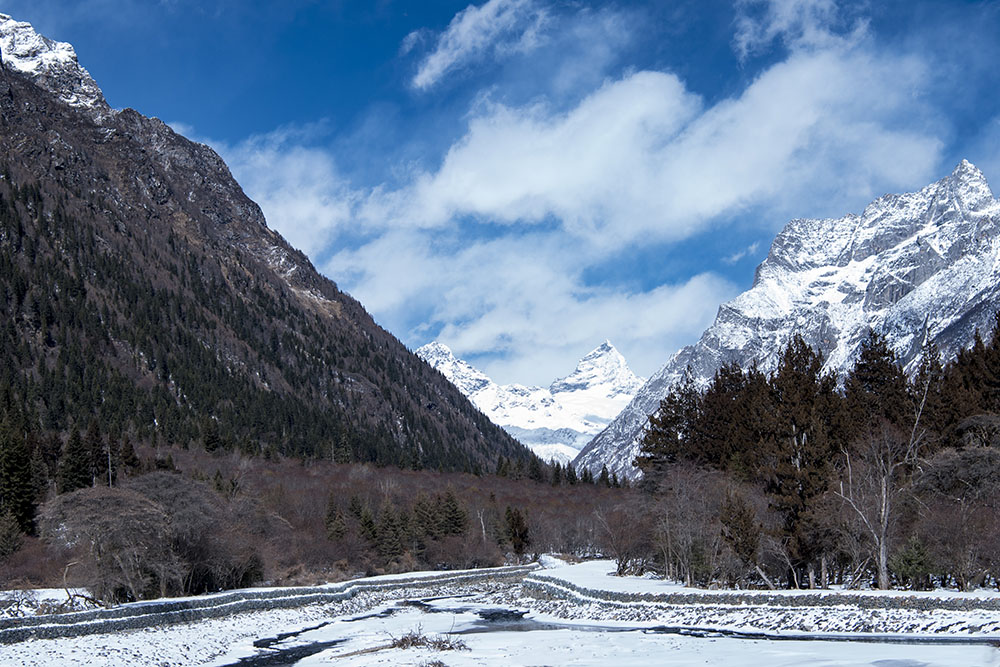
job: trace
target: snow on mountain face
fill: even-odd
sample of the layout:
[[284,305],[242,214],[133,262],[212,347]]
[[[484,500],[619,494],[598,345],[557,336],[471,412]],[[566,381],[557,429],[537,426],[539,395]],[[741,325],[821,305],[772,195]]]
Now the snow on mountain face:
[[649,380],[619,416],[582,451],[575,464],[595,470],[605,464],[621,476],[635,478],[637,470],[632,466],[647,419],[689,365],[701,385],[706,385],[720,365],[734,361],[746,367],[754,360],[762,371],[774,370],[780,351],[795,332],[824,354],[827,368],[843,374],[851,367],[869,328],[884,334],[910,372],[916,368],[923,339],[929,332],[946,360],[971,343],[975,330],[989,331],[1000,298],[1000,206],[981,171],[963,159],[951,175],[914,193],[882,196],[867,206],[861,215],[848,215],[839,219],[791,221],[775,239],[766,260],[758,267],[752,288],[721,306],[714,322],[697,343],[681,350]]
[[607,341],[580,361],[573,373],[552,383],[549,388],[531,387],[518,384],[498,385],[483,373],[463,360],[456,358],[448,347],[438,342],[432,342],[416,350],[416,354],[442,373],[486,415],[545,460],[555,459],[565,463],[573,459],[590,439],[610,422],[630,401],[644,382],[632,373],[622,355]]
[[100,89],[90,75],[78,62],[74,48],[68,43],[54,41],[38,34],[29,23],[17,21],[4,14],[0,14],[0,53],[4,66],[27,75],[43,88],[53,93],[63,102],[71,106],[87,108],[97,119],[112,112]]

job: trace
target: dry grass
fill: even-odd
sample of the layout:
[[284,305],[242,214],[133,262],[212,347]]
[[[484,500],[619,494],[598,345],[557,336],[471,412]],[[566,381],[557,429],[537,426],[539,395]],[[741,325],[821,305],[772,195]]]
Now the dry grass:
[[467,644],[462,640],[446,636],[429,637],[423,634],[418,627],[417,631],[412,631],[398,638],[394,638],[390,645],[391,648],[399,649],[422,648],[428,648],[438,651],[470,650]]

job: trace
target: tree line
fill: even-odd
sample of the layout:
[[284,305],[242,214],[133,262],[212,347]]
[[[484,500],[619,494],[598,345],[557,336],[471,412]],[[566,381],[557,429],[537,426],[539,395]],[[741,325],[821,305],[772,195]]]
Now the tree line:
[[823,370],[823,357],[795,335],[785,347],[772,374],[730,363],[722,366],[705,388],[698,388],[689,370],[649,419],[635,464],[642,472],[648,502],[632,513],[644,530],[616,554],[624,568],[654,566],[689,583],[813,587],[831,584],[924,587],[942,585],[966,589],[988,583],[1000,585],[1000,314],[987,341],[976,334],[973,344],[945,365],[934,343],[925,344],[919,368],[909,378],[885,338],[873,331],[862,344],[855,364],[843,378]]

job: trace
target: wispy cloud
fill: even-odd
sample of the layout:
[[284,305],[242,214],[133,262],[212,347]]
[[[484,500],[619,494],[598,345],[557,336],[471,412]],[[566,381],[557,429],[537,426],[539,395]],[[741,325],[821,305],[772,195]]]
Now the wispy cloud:
[[[538,45],[542,38],[541,32],[548,14],[532,0],[489,0],[480,6],[470,5],[455,16],[441,35],[437,37],[433,50],[423,58],[412,81],[413,88],[427,89],[435,85],[448,73],[488,57],[500,57],[512,53],[530,51]],[[427,35],[412,33],[403,40],[402,51],[409,52]]]
[[648,237],[658,241],[682,240],[711,226],[718,216],[750,206],[829,191],[831,186],[863,189],[862,195],[913,183],[929,175],[940,156],[941,143],[921,120],[928,113],[915,94],[921,88],[927,69],[918,58],[876,56],[864,49],[845,47],[795,54],[764,72],[741,94],[708,107],[674,74],[641,70],[605,84],[567,112],[554,110],[542,103],[519,107],[487,103],[471,114],[466,134],[448,150],[438,170],[416,173],[411,186],[391,192],[376,192],[361,210],[362,217],[386,225],[438,227],[460,217],[518,226],[558,221],[564,232],[613,250]]
[[756,255],[760,246],[760,242],[753,242],[748,246],[722,259],[722,261],[727,264],[734,264],[749,256]]
[[[664,247],[664,263],[670,263],[669,244],[719,229],[747,210],[773,212],[772,229],[794,215],[842,214],[884,192],[922,185],[934,177],[942,157],[941,118],[935,111],[927,62],[916,52],[885,52],[863,30],[841,35],[826,23],[825,4],[817,0],[809,10],[773,3],[775,16],[746,33],[745,48],[780,37],[788,52],[729,97],[709,103],[685,80],[670,71],[629,71],[608,77],[577,97],[537,96],[528,104],[502,103],[484,92],[464,118],[465,130],[433,164],[390,165],[396,185],[354,186],[339,172],[332,153],[287,130],[224,149],[234,172],[277,229],[311,253],[321,252],[323,270],[365,303],[381,322],[413,347],[438,337],[503,381],[545,382],[570,370],[575,359],[609,336],[641,373],[651,373],[682,345],[693,341],[714,316],[719,303],[735,295],[736,287],[710,270],[648,288],[596,284],[588,273],[639,244]],[[449,71],[523,37],[524,17],[537,10],[530,2],[492,2],[460,12],[425,64],[423,85],[431,86]],[[509,28],[483,28],[479,22],[487,10],[520,17],[499,20]],[[758,251],[756,244],[717,262],[736,262]],[[566,26],[551,24],[551,40]]]
[[312,125],[305,127],[286,127],[265,135],[255,136],[235,145],[208,141],[224,158],[240,184],[261,207],[270,227],[277,230],[294,246],[314,257],[327,250],[331,242],[346,231],[353,219],[359,193],[341,176],[331,151],[314,145],[316,136],[325,133],[321,125]]
[[[834,0],[736,0],[737,14],[734,47],[739,57],[744,58],[767,47],[778,39],[792,49],[828,47],[837,43],[842,38],[835,32],[842,27],[843,18],[841,4]],[[864,23],[860,22],[850,28],[861,32],[864,28]]]
[[544,383],[571,371],[573,363],[608,335],[638,369],[653,369],[710,323],[720,302],[734,295],[737,288],[710,272],[646,291],[587,285],[582,276],[595,251],[558,233],[539,231],[479,241],[463,240],[455,230],[395,229],[356,249],[337,252],[323,267],[328,274],[340,276],[387,327],[415,341],[442,340],[459,354],[476,360],[499,381]]

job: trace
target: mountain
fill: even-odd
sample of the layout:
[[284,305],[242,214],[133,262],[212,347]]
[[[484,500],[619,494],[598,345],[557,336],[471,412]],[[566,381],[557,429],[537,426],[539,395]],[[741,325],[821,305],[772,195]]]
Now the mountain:
[[824,355],[826,369],[843,375],[853,364],[860,344],[871,328],[885,336],[909,372],[918,364],[922,344],[928,336],[936,342],[945,361],[972,342],[976,331],[989,332],[994,312],[1000,304],[1000,206],[981,171],[964,159],[949,176],[914,193],[884,195],[867,206],[861,214],[822,220],[800,219],[791,221],[775,239],[765,260],[758,268],[752,288],[720,307],[717,317],[698,342],[677,352],[646,384],[621,414],[586,446],[575,462],[592,470],[604,465],[633,479],[636,472],[632,465],[647,418],[658,409],[659,402],[690,366],[696,380],[705,385],[722,364],[736,361],[745,368],[754,363],[763,371],[774,370],[780,350],[796,332]]
[[448,347],[435,341],[418,349],[415,353],[440,372],[467,396],[487,416],[545,460],[555,459],[564,463],[573,459],[590,439],[607,425],[633,397],[644,381],[632,373],[623,357],[610,342],[606,341],[582,359],[571,374],[555,381],[547,388],[526,386],[518,384],[498,385],[486,375],[463,360],[456,358]]
[[[70,46],[41,37],[29,25],[0,15],[0,348],[0,420],[16,422],[25,429],[62,437],[93,422],[104,434],[146,442],[240,449],[251,454],[279,454],[471,471],[492,467],[498,454],[526,461],[531,453],[481,415],[459,391],[376,324],[360,304],[315,270],[310,261],[268,226],[258,206],[247,197],[214,150],[180,136],[162,122],[129,109],[112,110]],[[58,437],[47,455],[53,467],[59,456]]]

